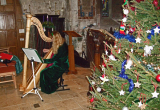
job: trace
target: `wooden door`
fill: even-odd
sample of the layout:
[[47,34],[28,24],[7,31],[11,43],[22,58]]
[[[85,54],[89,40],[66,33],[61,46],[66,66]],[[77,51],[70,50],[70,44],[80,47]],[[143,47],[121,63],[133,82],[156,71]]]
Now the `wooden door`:
[[24,29],[24,23],[22,17],[22,13],[21,6],[18,0],[6,0],[7,4],[5,5],[0,5],[0,47],[11,47],[10,50],[11,54],[16,55],[22,62],[24,56],[23,52],[21,48],[24,47],[25,41],[23,40],[25,40],[24,36],[25,36],[24,32],[22,32]]

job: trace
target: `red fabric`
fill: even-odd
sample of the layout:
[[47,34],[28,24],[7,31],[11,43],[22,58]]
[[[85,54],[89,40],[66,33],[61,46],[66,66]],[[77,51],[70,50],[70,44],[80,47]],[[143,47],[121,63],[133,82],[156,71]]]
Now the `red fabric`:
[[0,59],[6,59],[11,60],[13,56],[14,55],[12,55],[5,53],[1,53],[0,55]]
[[[46,68],[47,68],[53,65],[53,63],[51,63],[47,65]],[[51,59],[54,55],[52,52]]]

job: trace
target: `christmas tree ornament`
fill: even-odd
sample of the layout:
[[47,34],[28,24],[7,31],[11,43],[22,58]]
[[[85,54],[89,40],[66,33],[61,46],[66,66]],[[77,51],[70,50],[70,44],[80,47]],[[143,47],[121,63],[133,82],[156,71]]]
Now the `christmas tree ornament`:
[[123,14],[128,15],[129,11],[128,9],[123,9]]
[[119,48],[117,53],[120,53],[121,52],[121,48],[120,50]]
[[140,102],[138,104],[140,105],[138,107],[142,108],[141,109],[141,110],[145,109],[146,103],[145,105],[146,101],[146,94],[142,93],[140,93],[140,99],[139,97]]
[[129,34],[129,32],[130,31],[126,30],[126,34]]
[[138,81],[139,77],[139,73],[137,76],[137,82],[133,84],[135,84],[135,87],[139,88],[140,84],[141,85]]
[[126,35],[125,34],[124,29],[125,31],[125,26],[123,22],[123,25],[121,21],[120,30],[120,34]]
[[105,73],[102,75],[102,79],[103,78],[106,76]]
[[155,90],[154,93],[150,93],[152,94],[152,98],[158,98],[159,92],[158,94]]
[[126,69],[130,69],[130,67],[131,67],[133,63],[131,59],[128,59],[127,62],[126,66],[125,64]]
[[97,92],[101,92],[101,88],[99,87],[97,87]]
[[90,102],[91,104],[94,100],[93,96],[90,100]]
[[123,107],[122,110],[129,110],[128,107]]
[[114,48],[117,48],[117,41],[115,41],[114,44]]
[[148,30],[145,32],[150,33],[151,33],[151,30]]
[[131,48],[131,53],[133,53],[133,48]]
[[127,84],[128,83],[125,83],[121,85],[121,91],[119,91],[120,95],[124,95],[125,93],[125,91],[123,91],[123,86]]
[[125,3],[122,5],[127,5],[128,0],[124,0]]
[[95,85],[95,81],[92,81],[91,84],[94,85]]
[[154,29],[154,33],[159,33],[160,30],[158,26]]
[[109,60],[117,61],[118,60],[114,58],[116,57],[111,54],[109,57]]
[[159,93],[156,92],[156,87],[157,89],[158,85],[155,85],[152,80],[152,84],[153,84],[155,88],[154,93],[150,93],[152,94],[152,98],[158,98]]
[[103,84],[108,81],[109,81],[108,77],[107,76],[103,76],[99,78],[104,82],[100,83]]
[[124,95],[125,91],[121,90],[120,92],[119,90],[120,95]]
[[144,56],[152,55],[151,54],[151,49],[152,51],[154,46],[151,46],[145,45],[144,50]]
[[160,82],[160,75],[159,73],[156,77],[156,81],[159,82]]
[[135,86],[135,87],[139,88],[139,87],[141,84],[137,81],[135,84],[134,82]]
[[118,46],[118,50],[117,53],[120,53],[121,51],[121,42]]
[[130,41],[129,47],[131,48],[131,53],[133,53],[133,45]]
[[146,105],[144,102],[141,106],[141,110],[145,109]]
[[129,33],[133,33],[135,30],[135,28],[130,27],[129,29]]
[[158,0],[153,0],[153,4],[156,6],[158,6]]
[[104,61],[103,60],[102,67],[102,72],[103,70],[104,69],[106,68],[106,65]]
[[127,61],[127,65],[132,65],[133,63],[131,59],[128,59]]
[[141,100],[139,103],[138,101],[138,107],[140,107],[141,109],[142,104]]
[[136,40],[136,43],[141,43],[141,39],[138,37],[134,40]]
[[127,69],[131,69],[131,65],[127,65],[126,63],[125,68]]
[[105,49],[105,54],[108,55],[108,51],[106,50]]
[[125,17],[121,20],[125,23],[127,21],[127,17]]

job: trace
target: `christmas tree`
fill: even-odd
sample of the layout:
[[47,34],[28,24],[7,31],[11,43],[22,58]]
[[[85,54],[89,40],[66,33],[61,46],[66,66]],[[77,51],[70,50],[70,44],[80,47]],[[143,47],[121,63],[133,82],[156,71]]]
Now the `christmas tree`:
[[[91,76],[87,77],[90,83],[91,87],[90,93],[91,93],[90,101],[93,106],[91,108],[99,110],[105,110],[109,109],[114,110],[130,110],[128,109],[137,110],[158,110],[160,106],[160,56],[160,12],[159,7],[158,0],[134,0],[130,1],[124,0],[124,4],[122,5],[123,9],[123,13],[124,15],[121,21],[120,30],[114,33],[115,38],[115,45],[108,45],[107,42],[104,42],[106,48],[105,49],[106,52],[102,55],[103,61],[102,66],[100,64],[101,70],[94,68]],[[110,53],[108,52],[110,49]]]

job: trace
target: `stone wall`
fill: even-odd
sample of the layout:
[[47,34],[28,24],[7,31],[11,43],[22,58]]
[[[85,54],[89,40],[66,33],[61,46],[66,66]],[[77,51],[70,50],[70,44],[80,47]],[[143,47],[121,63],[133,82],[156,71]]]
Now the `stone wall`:
[[[96,26],[92,27],[98,29],[100,28],[109,29],[107,28],[112,26],[111,25],[118,27],[119,25],[117,21],[119,19],[122,17],[121,13],[121,9],[118,8],[120,8],[122,4],[122,0],[116,0],[116,3],[115,0],[109,0],[110,2],[110,17],[106,18],[102,18],[100,14],[101,10],[101,4],[100,6],[101,0],[95,0],[95,17],[94,15],[93,19],[78,19],[78,0],[20,0],[22,7],[24,22],[26,25],[26,19],[25,15],[28,13],[31,13],[32,15],[39,14],[60,15],[60,17],[64,17],[65,19],[65,30],[71,30],[76,32],[82,35],[82,31],[84,27],[91,24],[96,23]],[[82,43],[83,42],[85,42],[85,36],[83,36],[80,40],[76,38],[73,38],[73,43],[76,50],[80,53],[82,52],[82,47],[81,49]],[[68,43],[68,38],[66,35],[66,39]],[[81,1],[85,2],[85,0],[80,0]],[[83,41],[82,39],[83,37]]]

